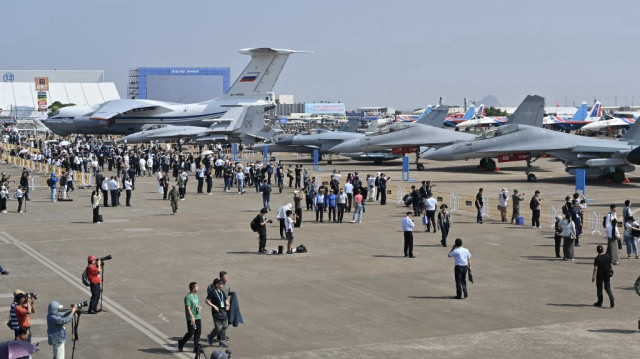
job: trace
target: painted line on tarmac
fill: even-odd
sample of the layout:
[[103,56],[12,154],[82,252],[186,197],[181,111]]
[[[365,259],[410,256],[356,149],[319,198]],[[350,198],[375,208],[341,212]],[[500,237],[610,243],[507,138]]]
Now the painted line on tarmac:
[[13,298],[14,298],[14,297],[13,293],[0,293],[0,299]]
[[[148,337],[170,353],[179,358],[185,359],[190,358],[186,355],[181,353],[163,338],[169,337],[151,325],[114,301],[103,295],[102,297],[104,306],[109,312],[113,313]],[[92,295],[85,286],[78,282],[77,275],[72,274],[51,260],[6,232],[0,232],[0,238],[4,238],[24,252],[32,257],[88,296]]]
[[0,237],[0,242],[2,242],[6,244],[9,244],[12,243],[8,240],[1,236]]
[[484,244],[492,245],[496,246],[500,246],[500,244],[491,242],[484,242]]

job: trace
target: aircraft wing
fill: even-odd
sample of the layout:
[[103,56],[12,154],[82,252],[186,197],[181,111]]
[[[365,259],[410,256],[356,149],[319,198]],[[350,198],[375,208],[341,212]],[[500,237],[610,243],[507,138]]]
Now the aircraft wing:
[[122,100],[114,100],[105,102],[89,117],[94,120],[109,120],[116,116],[135,110],[151,110],[160,107],[164,107],[169,111],[173,110],[171,108],[162,106],[157,103],[148,102],[143,100],[133,100],[126,99]]

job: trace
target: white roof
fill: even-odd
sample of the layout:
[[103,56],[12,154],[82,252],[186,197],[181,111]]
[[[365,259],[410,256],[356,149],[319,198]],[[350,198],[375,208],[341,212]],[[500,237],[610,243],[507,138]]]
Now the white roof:
[[[59,101],[64,104],[72,103],[81,106],[87,106],[99,104],[112,100],[120,99],[120,97],[114,83],[49,83],[50,90],[47,94],[47,104],[49,105],[55,101]],[[36,109],[38,106],[37,93],[34,82],[0,82],[0,107],[3,112],[0,116],[7,116],[11,108],[22,107],[28,107]]]

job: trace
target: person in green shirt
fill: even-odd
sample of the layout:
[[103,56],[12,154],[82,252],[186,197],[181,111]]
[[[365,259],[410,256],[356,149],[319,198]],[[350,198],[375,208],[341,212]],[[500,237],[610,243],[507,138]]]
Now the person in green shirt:
[[525,199],[524,198],[524,193],[521,195],[519,194],[517,189],[515,189],[513,194],[512,197],[512,211],[511,224],[514,224],[518,217],[520,216],[519,212],[520,206],[520,202]]
[[201,332],[201,314],[200,316],[201,307],[199,303],[199,299],[197,294],[199,289],[196,282],[191,282],[189,285],[190,292],[184,297],[185,312],[188,331],[178,343],[178,349],[181,353],[185,344],[193,335],[194,338],[194,352],[198,351]]

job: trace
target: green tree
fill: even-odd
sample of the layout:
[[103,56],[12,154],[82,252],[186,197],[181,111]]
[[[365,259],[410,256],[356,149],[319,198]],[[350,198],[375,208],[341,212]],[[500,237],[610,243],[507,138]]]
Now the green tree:
[[502,116],[507,116],[507,112],[506,112],[492,106],[491,107],[485,108],[485,112],[486,116],[492,117],[499,116],[504,117]]
[[53,113],[54,113],[61,108],[69,106],[74,106],[76,105],[72,103],[66,104],[62,104],[61,102],[57,101],[56,101],[47,107],[49,110],[48,115],[49,117],[53,115]]

